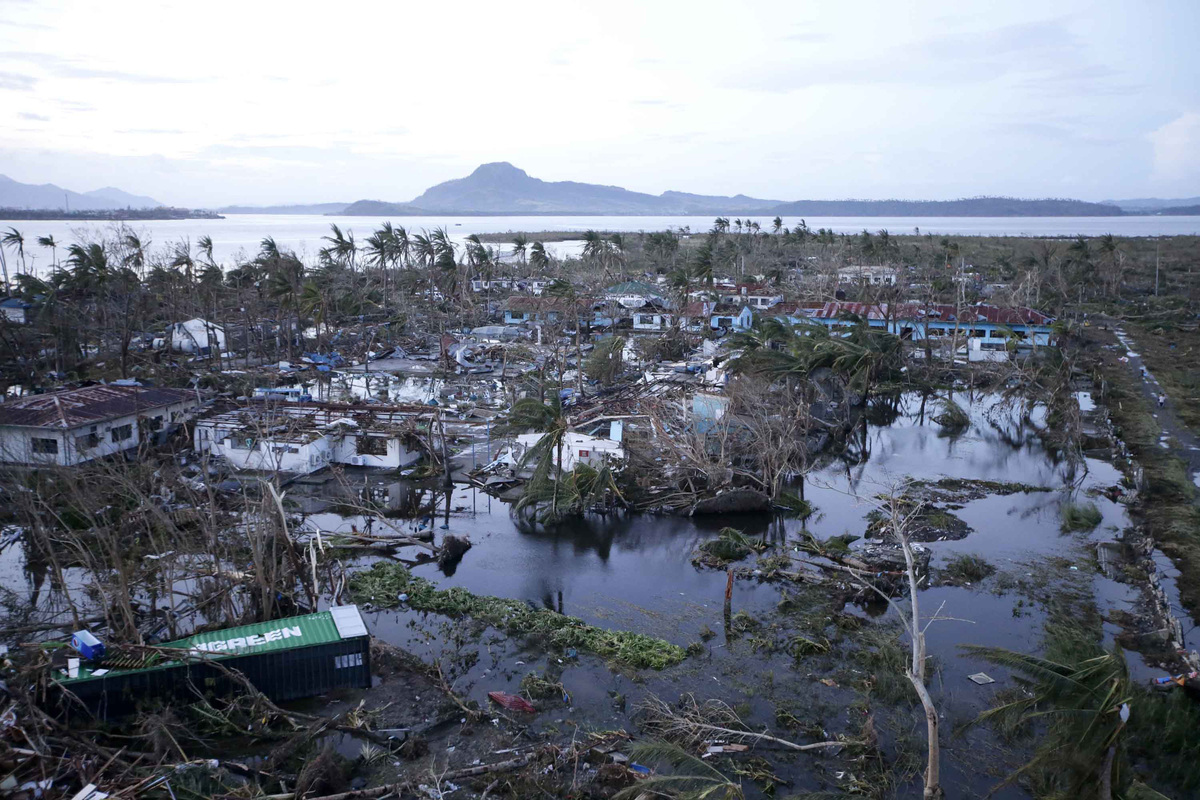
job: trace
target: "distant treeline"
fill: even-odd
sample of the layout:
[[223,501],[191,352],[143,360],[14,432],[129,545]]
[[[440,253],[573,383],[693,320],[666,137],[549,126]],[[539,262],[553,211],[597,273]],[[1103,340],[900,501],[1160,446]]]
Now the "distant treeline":
[[1126,214],[1117,206],[1071,199],[1025,199],[1001,197],[977,197],[945,201],[879,200],[799,201],[777,206],[771,213],[792,216],[852,216],[939,217],[1031,217],[1122,216]]
[[225,218],[213,211],[170,207],[160,207],[145,209],[124,209],[65,211],[60,209],[34,209],[0,208],[0,219],[11,220],[68,220],[93,221],[156,220],[191,219],[221,219]]

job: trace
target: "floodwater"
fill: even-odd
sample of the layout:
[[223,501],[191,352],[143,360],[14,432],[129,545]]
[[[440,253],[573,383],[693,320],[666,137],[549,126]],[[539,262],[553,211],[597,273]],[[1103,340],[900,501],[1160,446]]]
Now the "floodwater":
[[[352,230],[360,244],[387,219],[411,232],[444,227],[459,244],[471,233],[601,230],[631,232],[686,228],[695,233],[708,231],[713,220],[706,216],[493,216],[357,217],[309,215],[232,214],[218,220],[133,221],[127,224],[145,241],[170,249],[183,239],[193,244],[204,235],[212,237],[216,261],[228,265],[257,254],[262,239],[273,236],[279,245],[313,259],[334,222],[344,231]],[[941,235],[1036,236],[1114,235],[1146,237],[1200,234],[1200,216],[1130,216],[1122,217],[1011,217],[1007,218],[961,217],[812,217],[805,220],[811,229],[827,228],[839,233],[886,230],[895,234],[926,233]],[[0,220],[0,227],[16,227],[30,244],[43,236],[53,235],[62,247],[76,240],[95,238],[116,223],[83,224],[74,221]],[[51,252],[35,246],[26,247],[31,270],[41,272],[51,265]],[[579,254],[582,242],[547,243],[547,249],[560,257]],[[759,223],[763,230],[771,230],[772,217],[742,217]],[[783,219],[789,227],[799,224],[800,217]],[[492,245],[509,252],[512,247]]]
[[[1081,591],[1096,598],[1103,611],[1131,608],[1137,592],[1104,576],[1095,565],[1095,543],[1112,540],[1129,522],[1124,507],[1101,496],[1087,496],[1103,513],[1103,522],[1090,533],[1060,531],[1060,505],[1121,481],[1114,466],[1092,457],[1074,467],[1046,451],[1037,435],[1041,412],[1025,415],[991,395],[955,397],[972,415],[971,429],[953,438],[942,434],[917,396],[905,395],[891,411],[889,424],[870,424],[851,441],[847,458],[834,457],[807,477],[804,493],[818,511],[805,522],[763,515],[690,518],[626,515],[592,517],[547,528],[516,524],[506,503],[459,485],[434,518],[377,521],[405,531],[432,526],[436,535],[466,535],[474,545],[447,575],[433,562],[416,566],[413,571],[443,587],[461,586],[479,594],[519,599],[579,617],[592,624],[652,634],[685,647],[724,627],[725,572],[694,567],[689,561],[696,547],[727,524],[791,550],[806,532],[820,539],[845,533],[863,534],[871,498],[905,480],[976,479],[1047,487],[1050,491],[982,496],[954,511],[973,529],[963,540],[932,542],[934,570],[960,552],[981,556],[999,571],[978,586],[933,586],[920,594],[925,615],[940,609],[952,619],[932,624],[927,641],[936,666],[931,686],[947,721],[944,778],[955,796],[982,796],[1000,777],[981,770],[979,752],[1011,767],[984,726],[950,740],[951,729],[988,707],[995,692],[1014,686],[1007,671],[962,654],[961,644],[986,644],[1030,652],[1039,651],[1046,609],[1014,592],[997,589],[1000,575]],[[856,691],[846,687],[863,677],[843,656],[796,663],[783,651],[758,651],[744,639],[718,636],[707,643],[705,653],[671,669],[633,679],[585,654],[567,663],[507,637],[487,636],[478,644],[479,660],[456,676],[455,691],[486,706],[489,690],[517,691],[526,671],[559,668],[573,702],[539,718],[540,726],[566,717],[589,727],[632,729],[635,699],[652,693],[671,701],[687,690],[742,706],[753,725],[775,728],[775,708],[804,709],[832,734],[857,732]],[[463,646],[446,640],[462,623],[402,610],[370,610],[365,616],[373,635],[426,657],[447,660]],[[337,486],[315,475],[288,488],[320,529],[331,531],[365,527],[363,518],[340,516],[323,502]],[[740,579],[735,585],[731,608],[764,620],[778,619],[780,597],[803,590],[779,584]],[[793,784],[792,791],[838,786],[834,758],[806,754],[774,764]],[[12,548],[0,556],[0,577],[7,587],[29,586]],[[409,488],[378,472],[352,471],[349,478],[394,493]],[[917,725],[916,714],[903,707],[877,711],[882,729],[891,718],[900,731]],[[878,605],[846,606],[847,612],[884,625],[895,613]],[[1129,652],[1135,679],[1157,674]],[[965,677],[984,670],[997,682],[979,687]],[[377,558],[363,555],[352,564],[366,567]],[[613,696],[629,697],[628,708],[614,706]],[[1021,797],[1019,790],[1007,790],[999,796]]]

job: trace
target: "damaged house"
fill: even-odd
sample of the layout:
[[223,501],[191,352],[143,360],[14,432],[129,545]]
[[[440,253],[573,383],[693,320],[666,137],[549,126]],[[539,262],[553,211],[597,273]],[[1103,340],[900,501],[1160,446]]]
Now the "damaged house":
[[97,385],[44,394],[30,395],[0,403],[0,461],[15,464],[71,466],[136,448],[153,435],[168,432],[191,415],[199,404],[198,395],[191,390],[118,385]]
[[422,458],[427,448],[416,432],[417,412],[411,409],[291,403],[284,405],[256,405],[225,412],[198,422],[193,433],[196,452],[222,458],[237,470],[312,474],[332,464],[397,469],[412,465]]

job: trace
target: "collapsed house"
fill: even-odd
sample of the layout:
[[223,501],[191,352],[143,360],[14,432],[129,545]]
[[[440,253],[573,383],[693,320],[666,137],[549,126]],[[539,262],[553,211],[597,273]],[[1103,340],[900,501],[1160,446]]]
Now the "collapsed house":
[[275,405],[255,405],[224,412],[198,422],[193,433],[196,452],[224,459],[233,468],[240,470],[310,474],[333,464],[396,469],[411,466],[422,458],[428,447],[418,434],[417,422],[423,409],[419,407],[344,406],[295,402]]
[[12,399],[0,404],[0,462],[17,464],[71,466],[136,448],[153,435],[165,435],[191,416],[199,404],[197,393],[191,390],[119,385],[97,385]]

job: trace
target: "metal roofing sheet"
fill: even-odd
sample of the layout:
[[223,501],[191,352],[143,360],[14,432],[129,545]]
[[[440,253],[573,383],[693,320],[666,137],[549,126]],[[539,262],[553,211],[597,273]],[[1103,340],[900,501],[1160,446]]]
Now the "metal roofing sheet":
[[97,385],[38,395],[31,395],[0,403],[0,425],[39,427],[70,428],[146,412],[167,406],[196,400],[196,393],[190,390],[111,385]]

